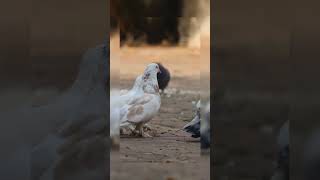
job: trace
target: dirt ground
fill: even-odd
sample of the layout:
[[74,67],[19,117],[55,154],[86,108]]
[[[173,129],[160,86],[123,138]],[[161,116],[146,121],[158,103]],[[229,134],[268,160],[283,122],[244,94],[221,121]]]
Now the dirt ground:
[[111,62],[119,60],[111,66],[111,88],[130,89],[136,76],[142,73],[147,64],[153,62],[160,62],[169,69],[172,78],[166,91],[161,96],[161,107],[157,116],[148,123],[152,129],[150,133],[154,137],[150,138],[144,138],[132,137],[124,135],[120,137],[120,150],[112,152],[111,161],[111,179],[116,180],[124,179],[151,180],[172,180],[189,179],[206,180],[210,179],[210,156],[201,156],[200,143],[200,139],[191,138],[189,134],[179,130],[187,123],[193,119],[194,114],[192,102],[196,102],[205,94],[208,98],[209,86],[209,71],[205,72],[202,68],[205,63],[209,66],[209,58],[198,48],[147,47],[139,48],[124,47],[120,50],[115,48],[111,53]]

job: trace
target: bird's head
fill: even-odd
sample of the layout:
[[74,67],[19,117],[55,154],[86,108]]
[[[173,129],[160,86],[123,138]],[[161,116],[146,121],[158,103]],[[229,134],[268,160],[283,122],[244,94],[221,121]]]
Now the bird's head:
[[149,73],[152,74],[156,74],[161,73],[159,66],[157,63],[150,63],[152,64],[148,64],[144,72],[145,72],[145,74]]

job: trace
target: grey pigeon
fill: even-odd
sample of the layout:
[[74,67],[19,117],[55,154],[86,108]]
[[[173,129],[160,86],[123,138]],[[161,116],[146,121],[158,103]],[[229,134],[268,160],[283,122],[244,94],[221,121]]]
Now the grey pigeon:
[[183,128],[184,131],[190,133],[193,138],[197,138],[200,137],[200,100],[199,100],[196,106],[196,110],[194,119],[185,125]]
[[210,120],[210,101],[209,101],[206,106],[203,112],[203,118],[201,118],[201,130],[200,128],[201,135],[201,139],[200,141],[201,145],[201,149],[208,149],[210,148],[211,138]]

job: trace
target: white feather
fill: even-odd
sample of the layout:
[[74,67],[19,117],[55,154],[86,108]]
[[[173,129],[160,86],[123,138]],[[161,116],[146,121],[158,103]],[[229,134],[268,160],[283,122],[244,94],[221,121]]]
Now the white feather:
[[[115,125],[109,128],[114,128],[118,133],[117,127],[120,123],[120,128],[124,126],[140,124],[144,124],[148,122],[156,115],[159,110],[161,103],[158,84],[157,79],[157,73],[159,72],[159,68],[157,64],[152,63],[148,65],[144,72],[144,74],[137,77],[135,83],[133,87],[130,91],[125,94],[121,95],[114,94],[110,99],[110,114],[111,112],[110,121]],[[139,112],[133,111],[133,109],[137,110],[139,107]]]
[[120,123],[121,121],[120,127],[126,126],[129,124],[144,124],[150,121],[158,112],[160,108],[161,104],[161,100],[159,92],[158,83],[157,81],[158,65],[153,63],[148,65],[144,73],[143,78],[144,83],[138,88],[144,92],[143,95],[132,99],[120,109]]

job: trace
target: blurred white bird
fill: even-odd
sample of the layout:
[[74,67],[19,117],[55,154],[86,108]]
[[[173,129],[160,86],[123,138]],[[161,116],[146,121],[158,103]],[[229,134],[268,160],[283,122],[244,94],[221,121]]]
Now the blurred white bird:
[[138,86],[139,91],[141,90],[144,92],[142,96],[132,99],[120,109],[120,127],[131,125],[135,125],[137,130],[139,131],[139,135],[143,137],[150,137],[150,135],[144,133],[143,130],[144,125],[152,119],[156,115],[160,108],[161,102],[157,78],[157,73],[161,72],[158,65],[156,63],[152,63],[147,66],[142,77],[143,83]]
[[110,107],[110,137],[111,137],[119,136],[120,128],[119,130],[120,124],[120,113],[119,108],[115,108],[111,109]]

